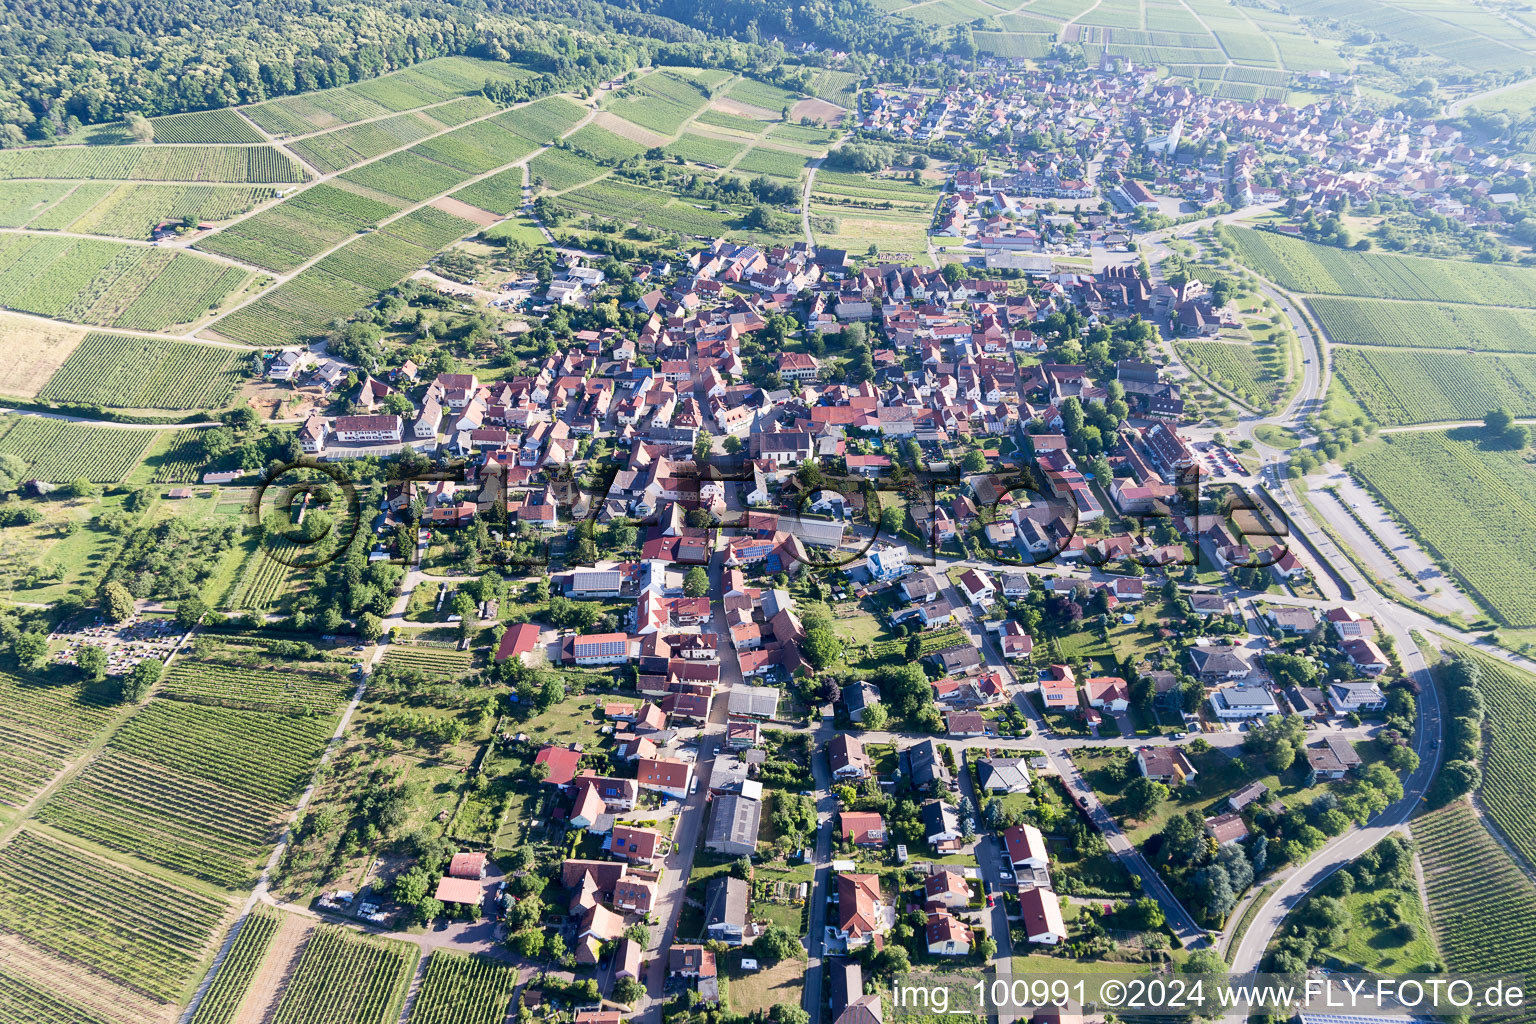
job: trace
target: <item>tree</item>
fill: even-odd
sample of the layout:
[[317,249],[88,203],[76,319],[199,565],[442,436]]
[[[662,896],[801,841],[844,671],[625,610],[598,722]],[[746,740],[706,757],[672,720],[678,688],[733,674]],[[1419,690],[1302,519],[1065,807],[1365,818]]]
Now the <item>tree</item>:
[[691,598],[703,597],[708,593],[710,584],[707,572],[702,566],[694,566],[685,575],[683,588],[685,595]]
[[708,462],[712,453],[714,438],[708,431],[700,430],[694,445],[694,455],[695,461],[702,464]]
[[40,667],[48,656],[48,643],[46,634],[33,632],[17,633],[11,642],[12,652],[18,663],[23,669],[34,669]]
[[9,453],[0,454],[0,495],[6,494],[14,490],[23,478],[27,470],[27,464],[17,456]]
[[874,731],[883,731],[889,721],[889,713],[883,704],[874,704],[866,707],[863,712],[861,724],[864,729]]
[[974,448],[962,459],[962,469],[967,474],[977,474],[985,472],[988,466],[986,458],[980,450]]
[[1433,787],[1433,802],[1443,804],[1475,790],[1481,783],[1481,774],[1477,765],[1473,762],[1465,760],[1450,760],[1443,765]]
[[118,623],[131,618],[135,610],[135,599],[123,584],[112,580],[104,587],[104,602],[103,609],[110,620]]
[[984,935],[977,939],[974,947],[974,951],[982,960],[986,961],[990,960],[996,955],[997,945],[994,939],[989,935]]
[[419,866],[414,866],[397,876],[394,883],[392,893],[395,899],[402,904],[414,907],[427,897],[431,877]]
[[768,1018],[776,1024],[809,1024],[810,1018],[809,1012],[797,1005],[785,1002],[774,1005],[769,1011]]
[[90,681],[97,682],[104,678],[106,671],[108,660],[106,652],[103,648],[85,644],[76,654],[76,664],[83,677]]
[[552,961],[558,963],[563,961],[568,952],[566,943],[562,935],[558,932],[553,932],[547,937],[545,948],[546,955]]
[[135,665],[131,672],[122,677],[121,694],[124,703],[140,703],[152,687],[161,677],[162,663],[152,658],[146,658]]
[[517,932],[512,937],[511,941],[515,949],[526,958],[535,958],[543,951],[545,944],[545,936],[543,931],[536,927],[530,927]]
[[610,996],[613,1001],[630,1007],[644,997],[646,990],[639,982],[632,978],[623,978],[614,984]]
[[207,605],[200,596],[193,594],[184,598],[177,604],[175,616],[177,623],[186,628],[190,628],[199,624],[207,613],[208,609]]
[[779,925],[770,925],[752,945],[753,955],[769,967],[787,959],[798,958],[802,950],[798,939],[784,927]]
[[67,498],[86,499],[99,497],[103,489],[98,485],[85,478],[81,477],[75,479],[64,485],[62,492]]
[[1514,423],[1514,416],[1508,409],[1501,407],[1485,412],[1484,421],[1485,425],[1491,432],[1501,433],[1509,429]]
[[377,615],[371,612],[364,612],[359,617],[359,633],[362,639],[370,643],[376,642],[381,636],[383,631],[382,619]]
[[808,629],[803,646],[803,652],[807,660],[817,669],[822,669],[836,660],[842,651],[842,644],[831,630],[826,628]]
[[1144,776],[1138,776],[1125,787],[1123,801],[1127,811],[1136,819],[1145,819],[1148,814],[1162,804],[1169,794],[1168,786]]
[[135,142],[146,144],[154,141],[155,133],[153,125],[141,112],[131,112],[125,115],[125,123],[128,132]]

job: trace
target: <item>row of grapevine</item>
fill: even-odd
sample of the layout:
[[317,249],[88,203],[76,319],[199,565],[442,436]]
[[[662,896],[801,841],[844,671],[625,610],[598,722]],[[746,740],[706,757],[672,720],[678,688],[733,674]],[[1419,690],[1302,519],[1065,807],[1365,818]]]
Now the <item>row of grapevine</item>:
[[28,476],[50,481],[67,482],[80,478],[103,483],[114,483],[122,480],[138,464],[155,435],[154,431],[123,429],[28,416],[0,417],[0,453],[16,455],[26,463]]
[[272,1020],[272,1024],[313,1024],[320,1021],[345,1021],[349,1024],[394,1024],[398,1020],[407,987],[420,959],[420,948],[413,943],[381,940],[335,927],[321,926],[311,936]]
[[102,179],[128,181],[217,182],[272,184],[304,181],[305,173],[291,157],[270,145],[251,146],[126,146],[25,148],[0,150],[0,178]]
[[240,925],[238,934],[199,1004],[190,1024],[229,1024],[236,1016],[282,922],[282,916],[258,902]]
[[95,332],[88,334],[37,395],[42,400],[116,408],[217,409],[227,404],[250,361],[250,355],[228,348],[183,342]]
[[518,977],[517,968],[478,957],[469,957],[439,949],[432,954],[423,982],[414,1002],[408,1024],[501,1024],[506,1017]]

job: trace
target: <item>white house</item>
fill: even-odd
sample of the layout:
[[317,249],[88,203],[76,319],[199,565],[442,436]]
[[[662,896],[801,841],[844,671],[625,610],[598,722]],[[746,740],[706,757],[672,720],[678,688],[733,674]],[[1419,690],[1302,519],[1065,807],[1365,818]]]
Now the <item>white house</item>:
[[995,599],[996,588],[988,577],[974,569],[970,569],[960,576],[959,585],[970,603],[982,609],[990,608]]
[[1067,934],[1057,895],[1052,890],[1039,887],[1021,890],[1019,898],[1024,929],[1028,941],[1041,944],[1056,945],[1066,940]]

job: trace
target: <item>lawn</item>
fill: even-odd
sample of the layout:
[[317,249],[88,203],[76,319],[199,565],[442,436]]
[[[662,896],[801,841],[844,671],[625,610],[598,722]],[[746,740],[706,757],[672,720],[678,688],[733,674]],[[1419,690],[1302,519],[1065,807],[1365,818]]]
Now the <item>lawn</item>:
[[[1343,898],[1352,918],[1345,943],[1328,951],[1343,962],[1345,969],[1362,973],[1397,974],[1418,972],[1422,965],[1439,959],[1422,904],[1417,894],[1394,889],[1380,889],[1372,891],[1357,891]],[[1387,916],[1393,903],[1409,928],[1388,922]]]
[[778,1005],[799,1007],[803,999],[803,988],[806,966],[804,961],[798,958],[784,961],[770,968],[747,973],[740,969],[741,952],[733,950],[723,958],[721,973],[730,1006],[736,1012],[759,1010],[765,1012]]
[[589,751],[600,742],[599,724],[594,717],[602,699],[598,697],[584,696],[570,699],[555,704],[522,724],[519,731],[527,733],[535,743],[564,745],[579,741]]

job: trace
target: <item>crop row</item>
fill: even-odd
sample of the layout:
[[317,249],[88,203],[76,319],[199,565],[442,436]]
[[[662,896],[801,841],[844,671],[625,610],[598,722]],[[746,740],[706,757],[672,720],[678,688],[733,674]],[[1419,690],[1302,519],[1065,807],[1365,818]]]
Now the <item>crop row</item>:
[[1490,409],[1505,406],[1519,416],[1536,415],[1536,357],[1461,353],[1442,350],[1417,350],[1336,346],[1332,349],[1334,368],[1344,386],[1372,419],[1383,425],[1457,421],[1479,418]]
[[79,749],[78,745],[58,736],[22,728],[6,723],[0,723],[0,804],[18,808],[43,787],[62,769]]
[[529,162],[530,181],[534,178],[542,179],[543,187],[557,191],[561,191],[590,182],[608,173],[608,169],[580,154],[564,148],[550,148],[540,153]]
[[331,735],[335,716],[303,717],[206,706],[169,699],[156,699],[134,716],[112,737],[111,747],[264,800],[283,802],[296,797],[308,780]]
[[674,230],[695,235],[717,235],[725,232],[727,216],[710,210],[702,210],[688,203],[674,201],[673,197],[661,191],[610,180],[605,180],[562,195],[559,201],[597,215],[626,223],[642,223],[665,226]]
[[[1459,802],[1414,819],[1411,831],[1419,844],[1429,908],[1439,947],[1449,970],[1458,973],[1516,973],[1531,977],[1536,959],[1536,888],[1491,836],[1468,805]],[[1527,1013],[1513,1019],[1528,1021],[1531,1014]]]
[[176,185],[125,183],[117,185],[93,185],[88,195],[96,195],[95,189],[108,189],[99,200],[81,208],[79,216],[61,224],[56,221],[57,208],[49,210],[47,217],[55,227],[76,232],[146,240],[160,224],[189,220],[195,223],[224,220],[245,212],[275,195],[273,188],[261,186]]
[[414,1002],[408,1024],[500,1024],[506,1017],[518,977],[516,968],[479,957],[471,957],[439,949],[431,955],[423,982]]
[[259,144],[265,140],[232,109],[223,108],[171,115],[150,119],[154,141],[164,143],[249,144]]
[[235,1018],[282,922],[281,915],[257,902],[240,925],[238,933],[200,1002],[190,1024],[227,1024]]
[[572,149],[598,160],[612,163],[627,160],[646,152],[646,147],[634,141],[618,135],[596,124],[587,124],[573,132],[564,140]]
[[201,241],[200,248],[280,272],[291,270],[348,237],[398,212],[401,207],[323,182]]
[[1536,764],[1531,757],[1536,748],[1536,677],[1499,659],[1492,658],[1465,647],[1457,647],[1456,654],[1475,663],[1480,669],[1478,688],[1488,707],[1484,723],[1483,782],[1478,795],[1486,810],[1517,850],[1528,859],[1536,859]]
[[210,409],[225,405],[250,362],[250,356],[237,350],[194,343],[96,332],[89,333],[37,395],[43,400],[118,408]]
[[226,901],[169,885],[35,833],[23,831],[0,851],[0,926],[42,948],[87,967],[155,999],[168,1002],[178,999],[197,971],[218,925],[230,909]]
[[1236,245],[1241,262],[1288,290],[1309,293],[1525,307],[1536,307],[1536,269],[1387,254],[1364,253],[1318,244],[1276,233],[1233,227],[1228,235]]
[[411,151],[468,175],[477,175],[520,159],[538,148],[521,136],[497,124],[494,118],[472,123],[413,147]]
[[682,75],[671,71],[657,71],[636,82],[626,86],[613,95],[606,105],[618,117],[664,135],[673,134],[708,102],[703,86]]
[[27,465],[27,477],[57,482],[68,482],[81,478],[101,483],[115,483],[124,479],[141,459],[155,436],[153,431],[105,427],[53,419],[23,416],[0,418],[0,453],[17,455]]
[[422,671],[430,675],[451,678],[467,673],[472,665],[472,654],[453,649],[396,643],[389,646],[385,654],[385,662],[391,666]]
[[304,180],[304,172],[292,158],[270,145],[205,147],[189,146],[164,147],[146,146],[27,148],[0,150],[0,178],[108,179],[154,181],[262,183],[298,182]]
[[319,926],[309,940],[272,1020],[273,1024],[313,1024],[318,1021],[345,1021],[349,1024],[394,1024],[398,1019],[407,988],[421,955],[416,944],[377,939],[329,926]]
[[291,149],[322,172],[329,173],[344,169],[417,141],[444,128],[436,119],[424,113],[406,113],[350,126],[306,138],[291,144]]
[[1217,341],[1201,342],[1190,341],[1179,344],[1180,355],[1214,384],[1251,408],[1267,409],[1272,407],[1283,384],[1274,373],[1262,364],[1250,345]]
[[109,1024],[106,1020],[77,1004],[65,1001],[55,992],[42,988],[18,974],[0,970],[0,1004],[6,1020],[12,1024]]
[[[452,198],[502,216],[509,215],[521,206],[524,171],[522,167],[513,167],[485,178],[453,194]],[[537,163],[545,154],[541,154],[531,163]]]
[[328,674],[285,668],[265,668],[180,657],[165,677],[161,692],[182,700],[219,706],[290,713],[334,713],[350,692],[350,685],[338,672]]
[[275,841],[283,806],[157,764],[111,750],[86,767],[40,807],[37,819],[90,842],[234,890],[248,888],[255,879],[255,862]]
[[563,97],[551,96],[505,112],[492,119],[498,124],[536,146],[550,145],[577,124],[588,114],[587,109]]
[[201,439],[203,435],[203,429],[188,428],[169,432],[160,443],[159,450],[147,457],[146,464],[152,468],[150,483],[193,483],[199,480],[201,469],[206,461],[203,454]]
[[1512,626],[1536,626],[1536,595],[1526,582],[1536,574],[1536,478],[1521,458],[1511,452],[1484,450],[1473,440],[1459,440],[1436,430],[1388,435],[1384,444],[1354,459],[1351,466],[1414,535],[1467,590],[1480,598],[1499,619]]
[[1308,301],[1330,338],[1340,343],[1372,346],[1411,347],[1536,353],[1536,312],[1454,304],[1411,303],[1354,298],[1314,298]]
[[762,174],[792,179],[798,178],[804,171],[809,158],[802,154],[760,146],[752,149],[737,162],[733,170],[740,174]]

